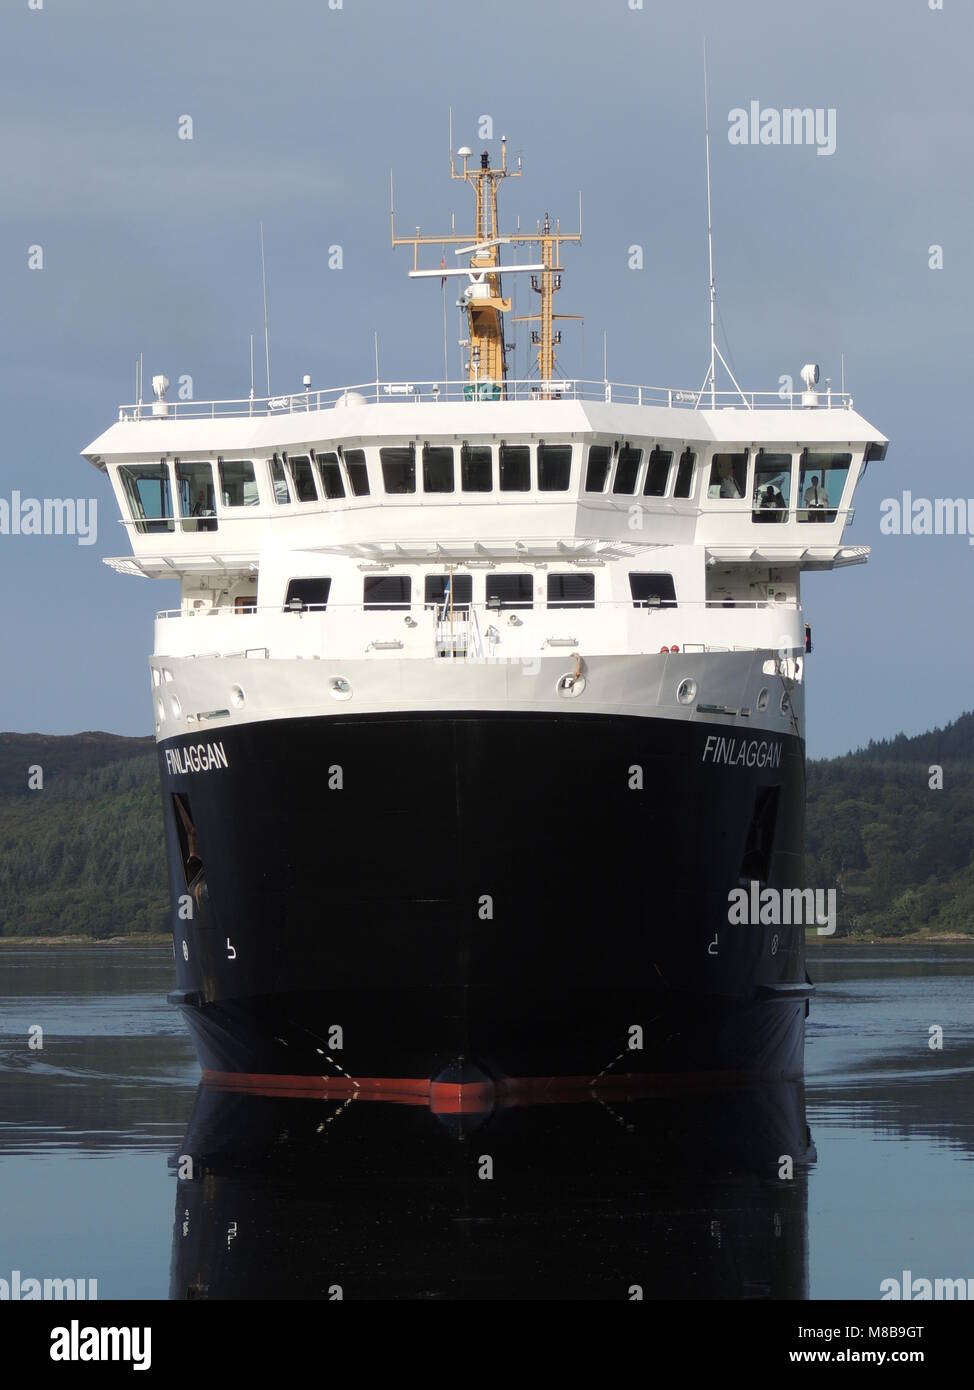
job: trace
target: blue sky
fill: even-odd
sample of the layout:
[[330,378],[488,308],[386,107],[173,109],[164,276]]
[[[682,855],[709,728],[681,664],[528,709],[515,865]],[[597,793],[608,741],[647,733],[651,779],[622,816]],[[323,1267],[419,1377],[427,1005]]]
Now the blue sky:
[[[838,384],[842,352],[857,408],[892,440],[887,463],[869,467],[847,540],[874,546],[869,566],[805,579],[804,595],[817,646],[809,665],[808,750],[818,756],[947,721],[972,705],[972,552],[965,536],[881,536],[878,525],[885,496],[974,497],[967,432],[972,294],[972,7],[958,0],[857,0],[784,7],[772,0],[727,3],[605,0],[424,1],[231,0],[42,0],[6,0],[0,19],[0,352],[5,446],[0,454],[0,495],[98,498],[98,543],[82,548],[72,538],[0,536],[0,730],[150,732],[147,663],[154,611],[177,601],[175,585],[114,575],[99,558],[127,551],[108,483],[77,455],[133,395],[135,355],[145,353],[145,376],[192,374],[196,398],[245,396],[249,385],[249,333],[263,334],[256,226],[265,223],[273,388],[361,381],[373,375],[373,331],[378,331],[383,376],[429,378],[443,371],[439,291],[406,278],[408,253],[388,248],[388,169],[393,167],[401,226],[471,225],[470,192],[446,178],[448,108],[454,109],[454,143],[478,147],[477,120],[486,113],[524,160],[525,178],[503,189],[502,216],[532,224],[548,209],[573,227],[582,188],[585,242],[567,249],[559,310],[586,314],[584,333],[567,324],[560,363],[568,375],[600,376],[603,330],[613,380],[698,387],[709,360],[701,48],[709,41],[716,272],[726,354],[745,385],[768,390],[812,359]],[[763,107],[836,108],[836,153],[822,158],[813,147],[733,146],[727,139],[729,111],[758,99]],[[44,270],[28,270],[28,246],[43,246]],[[628,247],[643,246],[644,270],[629,270]],[[179,117],[193,116],[193,140],[178,139]],[[331,244],[343,246],[343,269],[327,268]],[[943,246],[943,270],[928,268],[930,245]]]

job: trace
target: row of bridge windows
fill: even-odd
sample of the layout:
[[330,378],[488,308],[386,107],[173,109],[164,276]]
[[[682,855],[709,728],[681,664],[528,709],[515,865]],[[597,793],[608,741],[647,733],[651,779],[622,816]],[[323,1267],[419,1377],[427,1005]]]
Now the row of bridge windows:
[[[177,523],[186,532],[217,530],[219,512],[260,505],[262,492],[278,505],[309,504],[370,496],[375,481],[387,495],[441,494],[482,493],[568,492],[570,486],[574,445],[539,442],[535,445],[423,445],[385,446],[378,448],[378,477],[371,473],[364,448],[276,455],[266,460],[220,459],[216,462],[175,460],[171,470],[165,462],[118,467],[129,510],[140,532],[173,531]],[[754,522],[784,521],[793,508],[799,520],[835,520],[852,454],[805,450],[801,454],[793,497],[793,454],[760,449],[749,467],[749,450],[713,453],[705,485],[708,500],[742,500],[750,493]],[[618,440],[613,445],[591,444],[586,451],[583,490],[588,494],[688,499],[694,494],[697,455],[688,448],[679,453],[656,446],[650,450]],[[259,470],[265,470],[265,482],[259,483]]]
[[[534,605],[534,577],[530,572],[486,575],[483,603],[487,609],[531,609]],[[426,607],[467,611],[473,603],[473,575],[458,573],[453,575],[431,574],[423,575],[423,602]],[[573,608],[593,608],[595,604],[595,574],[570,572],[547,574],[546,607],[550,609]],[[365,575],[363,583],[363,606],[367,609],[387,610],[408,609],[412,602],[412,576],[401,574]],[[630,573],[631,600],[635,607],[657,606],[675,608],[677,604],[673,575],[662,573]],[[321,611],[328,607],[332,578],[320,576],[290,579],[286,592],[285,607],[290,612]],[[247,611],[247,604],[241,604],[241,611]]]

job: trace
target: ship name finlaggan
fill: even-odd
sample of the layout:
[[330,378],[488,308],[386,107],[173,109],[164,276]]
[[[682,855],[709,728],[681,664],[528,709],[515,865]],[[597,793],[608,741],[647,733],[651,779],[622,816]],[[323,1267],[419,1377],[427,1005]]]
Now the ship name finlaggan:
[[708,735],[701,760],[731,766],[744,765],[748,767],[769,768],[776,768],[780,766],[782,746],[780,742],[761,740],[746,740]]
[[199,773],[228,767],[228,760],[222,742],[171,747],[164,750],[166,763],[170,773],[184,775],[190,772]]

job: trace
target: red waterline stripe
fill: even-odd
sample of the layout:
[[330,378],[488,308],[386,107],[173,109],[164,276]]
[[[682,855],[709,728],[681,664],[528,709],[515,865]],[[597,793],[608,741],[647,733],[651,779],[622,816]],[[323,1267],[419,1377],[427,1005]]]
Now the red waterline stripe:
[[427,1078],[367,1077],[354,1080],[349,1077],[244,1073],[204,1070],[203,1083],[222,1089],[282,1097],[303,1095],[326,1099],[351,1099],[427,1106],[437,1113],[472,1113],[493,1107],[524,1104],[585,1102],[607,1093],[619,1098],[638,1098],[701,1092],[755,1081],[755,1074],[720,1072],[657,1075],[619,1074],[506,1078],[497,1081],[439,1082]]

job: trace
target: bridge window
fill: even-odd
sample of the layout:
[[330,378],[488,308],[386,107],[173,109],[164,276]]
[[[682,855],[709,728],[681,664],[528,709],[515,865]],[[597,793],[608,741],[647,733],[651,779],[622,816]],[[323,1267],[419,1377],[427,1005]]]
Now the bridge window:
[[612,490],[614,494],[632,495],[635,491],[638,472],[642,454],[641,449],[625,444],[619,451],[616,467],[615,477]]
[[488,446],[471,446],[464,444],[461,448],[461,484],[464,491],[488,493],[492,491],[493,482],[492,475],[492,449]]
[[407,575],[371,575],[364,578],[364,608],[369,609],[380,609],[387,610],[409,608],[411,599],[411,578]]
[[567,491],[570,483],[572,452],[572,445],[552,445],[539,442],[537,450],[538,468],[538,487],[540,491]]
[[251,460],[243,460],[229,461],[219,460],[220,488],[223,507],[256,506],[259,501],[254,465]]
[[454,452],[452,447],[444,446],[434,446],[426,444],[423,449],[423,488],[425,493],[452,493],[455,487],[454,472]]
[[547,587],[547,605],[549,609],[574,608],[594,608],[595,604],[594,596],[595,576],[589,573],[548,574]]
[[299,456],[288,457],[288,463],[297,499],[300,503],[318,502],[310,456]]
[[137,531],[142,534],[174,530],[173,507],[169,471],[164,463],[152,465],[120,466],[118,472],[122,481]]
[[486,576],[486,597],[488,609],[528,609],[532,608],[533,580],[531,574],[497,574]]
[[790,502],[792,457],[790,453],[774,453],[760,449],[757,454],[755,462],[754,489],[752,504],[752,521],[760,523],[783,522],[787,520]]
[[673,455],[672,451],[665,451],[656,446],[650,453],[647,471],[643,489],[643,495],[661,497],[665,495]]
[[343,457],[352,493],[356,497],[370,495],[370,489],[365,452],[361,449],[350,449],[343,452]]
[[379,450],[385,490],[390,494],[408,494],[416,492],[415,446],[380,448]]
[[852,458],[851,454],[813,451],[805,450],[802,455],[799,480],[798,517],[799,522],[831,522],[836,520],[838,506],[841,499]]
[[630,573],[629,578],[633,606],[637,608],[650,607],[675,608],[677,604],[673,576],[665,573]]
[[607,482],[611,459],[611,451],[608,445],[591,445],[588,454],[585,485],[585,492],[603,493]]
[[425,577],[425,593],[424,597],[426,606],[442,607],[448,611],[452,601],[453,609],[463,608],[466,612],[472,601],[472,576],[468,574],[440,575],[428,573]]
[[530,448],[526,446],[514,446],[501,443],[499,452],[500,474],[500,489],[506,491],[530,491]]
[[345,487],[337,454],[333,452],[316,453],[315,459],[324,496],[328,500],[337,500],[345,498]]
[[328,577],[293,579],[289,581],[285,601],[285,607],[287,611],[324,610],[327,606],[332,580]]
[[678,466],[676,482],[673,496],[679,498],[688,498],[692,495],[693,477],[696,457],[693,451],[686,449],[681,455]]
[[709,499],[740,499],[745,497],[748,454],[746,450],[741,452],[727,453],[716,453],[712,456],[708,494]]
[[182,518],[181,527],[184,532],[215,531],[218,526],[216,515],[215,490],[212,467],[209,462],[185,462],[177,461],[175,465],[176,483],[179,511]]
[[273,494],[276,504],[290,504],[291,497],[286,474],[282,463],[276,453],[270,461],[270,471]]

